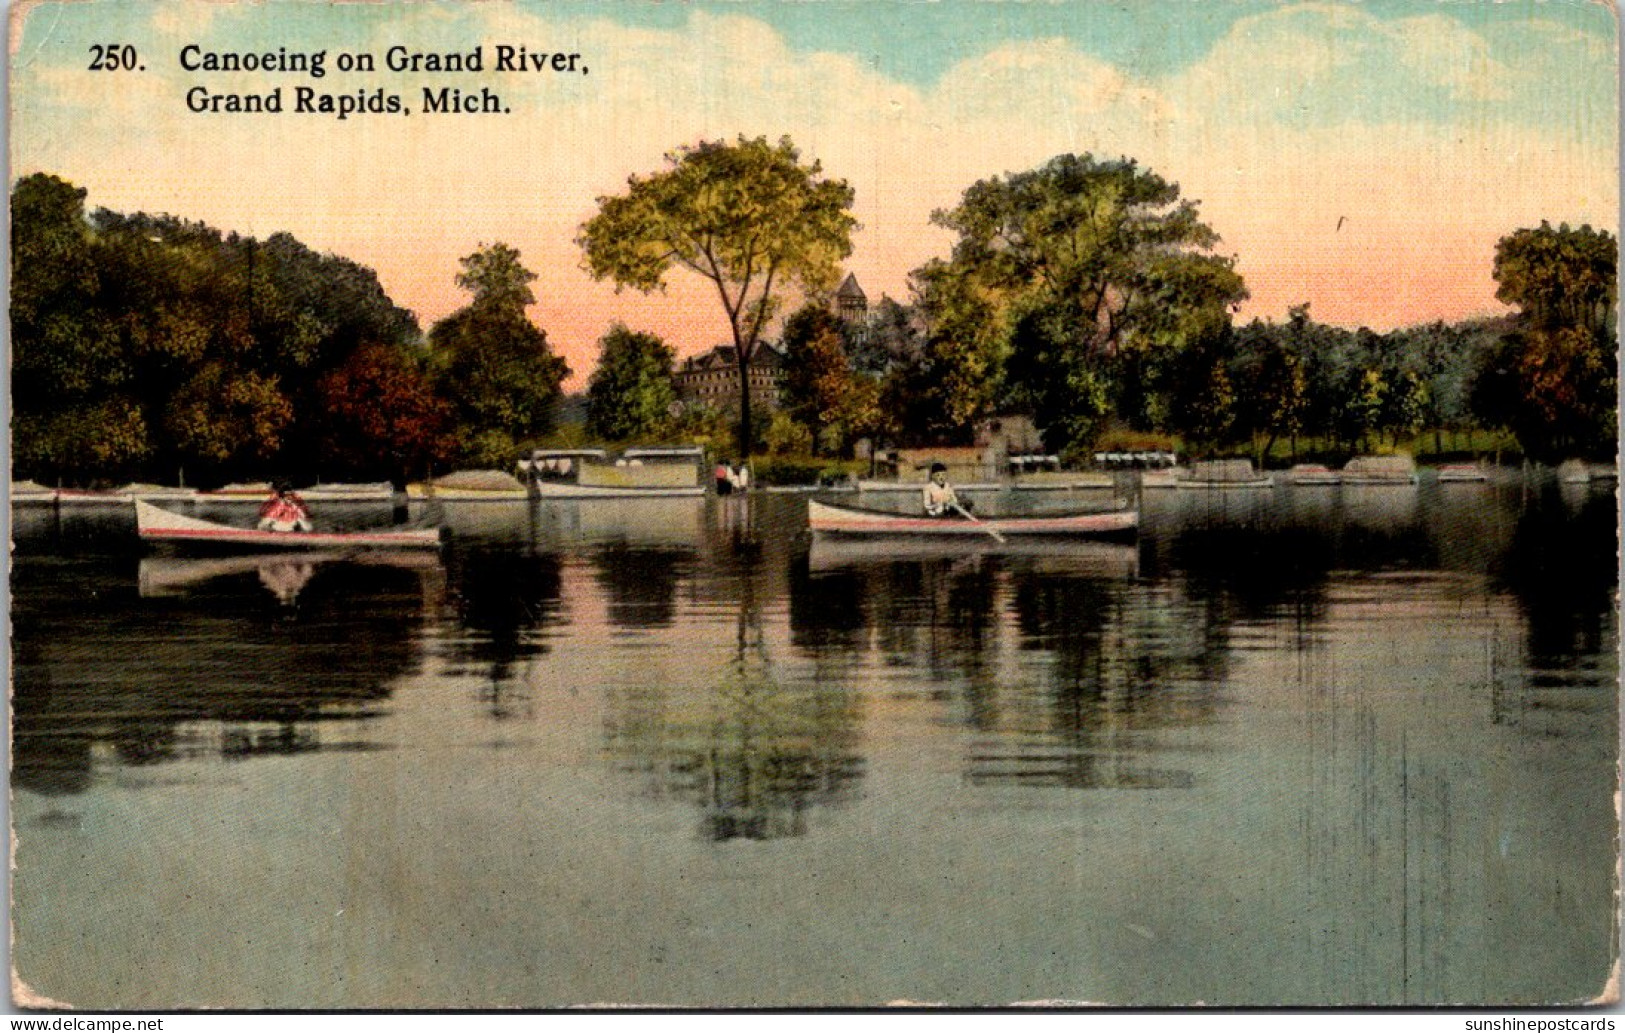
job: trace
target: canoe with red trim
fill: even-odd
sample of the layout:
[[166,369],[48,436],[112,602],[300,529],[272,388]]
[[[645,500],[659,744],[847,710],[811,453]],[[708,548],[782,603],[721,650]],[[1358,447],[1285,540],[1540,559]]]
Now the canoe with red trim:
[[808,519],[810,530],[822,534],[963,538],[990,537],[995,530],[999,535],[1118,536],[1134,534],[1139,515],[1134,509],[1012,516],[980,516],[973,520],[964,516],[934,517],[868,510],[808,500]]
[[240,528],[179,514],[135,500],[139,538],[148,543],[244,550],[310,550],[315,551],[389,549],[437,549],[441,543],[440,528],[412,529],[386,529],[343,532],[277,532]]

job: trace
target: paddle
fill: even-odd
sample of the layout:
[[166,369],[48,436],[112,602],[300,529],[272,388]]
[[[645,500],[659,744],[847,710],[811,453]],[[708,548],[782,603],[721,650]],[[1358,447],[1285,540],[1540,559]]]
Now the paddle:
[[1006,539],[996,529],[985,524],[957,503],[953,503],[952,508],[971,522],[980,526],[998,542],[1005,543]]

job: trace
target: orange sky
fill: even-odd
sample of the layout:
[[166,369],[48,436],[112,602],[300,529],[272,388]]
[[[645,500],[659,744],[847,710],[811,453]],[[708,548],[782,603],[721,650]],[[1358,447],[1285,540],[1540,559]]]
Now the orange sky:
[[[156,0],[92,18],[82,5],[46,5],[12,22],[12,175],[48,170],[88,189],[91,205],[175,214],[262,237],[279,230],[377,269],[386,290],[428,325],[465,301],[453,283],[459,257],[495,240],[516,246],[539,277],[534,317],[583,381],[613,320],[660,333],[686,355],[723,341],[727,329],[709,286],[675,274],[666,295],[619,294],[583,274],[573,236],[600,194],[621,190],[628,174],[655,171],[668,150],[704,138],[789,134],[805,154],[854,186],[859,230],[850,266],[872,298],[906,296],[907,271],[948,250],[949,238],[928,220],[978,178],[1031,168],[1064,151],[1130,156],[1182,186],[1236,257],[1253,296],[1239,316],[1283,319],[1288,306],[1307,302],[1318,320],[1379,328],[1501,311],[1489,271],[1497,238],[1540,221],[1618,225],[1616,53],[1612,16],[1599,20],[1585,4],[1436,5],[1236,4],[1176,61],[1114,52],[1090,19],[1116,9],[1082,0],[1053,7],[1001,6],[991,29],[934,52],[933,36],[865,34],[820,47],[772,4],[624,6],[210,4]],[[416,106],[423,75],[189,74],[176,58],[185,41],[216,49],[315,48],[380,53],[393,43],[444,50],[509,40],[584,54],[590,75],[456,79],[465,90],[490,84],[513,110],[509,115],[377,117],[199,115],[186,110],[186,90],[392,90]],[[148,71],[109,78],[85,71],[87,47],[111,31],[141,49]],[[1178,39],[1151,14],[1182,9],[1172,2],[1139,13],[1149,35]],[[1022,19],[1062,18],[1059,36],[1023,31]],[[660,25],[619,15],[656,12]]]

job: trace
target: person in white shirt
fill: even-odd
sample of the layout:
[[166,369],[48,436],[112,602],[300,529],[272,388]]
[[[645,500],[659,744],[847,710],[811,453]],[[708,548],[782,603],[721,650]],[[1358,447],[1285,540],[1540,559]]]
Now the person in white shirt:
[[947,517],[957,515],[963,508],[952,486],[947,483],[947,468],[941,463],[933,463],[930,470],[930,479],[925,486],[922,493],[922,505],[926,515],[934,517]]

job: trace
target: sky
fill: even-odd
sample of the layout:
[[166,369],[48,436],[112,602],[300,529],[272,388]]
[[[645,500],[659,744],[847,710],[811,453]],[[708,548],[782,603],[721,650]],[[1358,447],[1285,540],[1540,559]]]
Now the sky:
[[[686,356],[725,341],[727,327],[710,285],[677,272],[664,295],[619,291],[586,275],[574,236],[602,197],[663,166],[667,153],[700,140],[789,135],[807,159],[852,185],[859,228],[848,266],[872,298],[908,299],[908,272],[952,245],[929,218],[979,179],[1034,168],[1060,152],[1129,157],[1182,187],[1234,257],[1251,293],[1238,317],[1280,320],[1298,303],[1322,322],[1379,329],[1502,312],[1491,273],[1496,239],[1542,220],[1618,228],[1618,37],[1613,7],[1583,0],[1384,0],[1368,3],[1265,3],[1246,0],[660,0],[562,0],[552,3],[217,3],[198,0],[54,0],[15,7],[10,26],[11,178],[45,170],[87,189],[90,207],[166,213],[261,237],[280,231],[376,269],[388,294],[429,326],[467,301],[454,282],[460,257],[497,240],[515,246],[538,276],[533,316],[583,384],[611,323],[658,332]],[[214,114],[188,111],[189,89],[294,92],[399,93],[412,115]],[[328,75],[187,71],[180,58],[188,43],[203,52],[326,51]],[[424,53],[484,51],[485,74],[391,73],[382,63],[392,45]],[[578,54],[586,74],[490,72],[496,45]],[[495,90],[508,114],[427,114],[420,109],[422,86]],[[140,71],[89,70],[95,45],[133,46]],[[336,71],[340,52],[374,56],[373,73]]]

